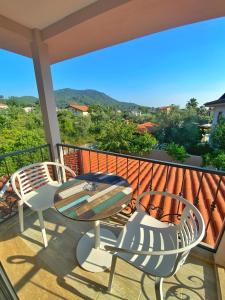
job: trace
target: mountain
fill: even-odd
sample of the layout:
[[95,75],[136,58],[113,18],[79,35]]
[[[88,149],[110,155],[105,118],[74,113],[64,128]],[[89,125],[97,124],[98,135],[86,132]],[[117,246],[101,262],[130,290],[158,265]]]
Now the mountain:
[[[67,88],[63,89],[59,89],[54,91],[56,102],[57,107],[66,107],[70,103],[75,102],[79,104],[91,105],[96,104],[107,106],[109,106],[120,109],[132,109],[137,108],[140,106],[134,103],[122,102],[115,99],[109,96],[104,93],[94,90],[89,89],[85,90],[79,90]],[[0,99],[0,102],[14,101],[18,102],[21,106],[30,106],[35,104],[38,100],[38,98],[31,96],[24,96],[18,97],[14,96],[7,99]]]
[[117,100],[109,96],[104,93],[94,90],[89,89],[85,90],[78,90],[67,88],[64,89],[56,90],[55,93],[56,102],[58,107],[63,107],[67,105],[67,104],[71,102],[75,102],[79,104],[91,105],[96,104],[107,106],[109,106],[119,108],[125,108],[129,109],[133,108],[138,107],[138,105],[133,103],[123,102]]
[[6,105],[8,101],[14,101],[18,103],[20,105],[24,107],[27,106],[33,106],[38,100],[38,98],[33,96],[23,96],[19,97],[15,96],[13,96],[8,99],[3,99],[5,98],[0,99],[0,102],[6,103]]

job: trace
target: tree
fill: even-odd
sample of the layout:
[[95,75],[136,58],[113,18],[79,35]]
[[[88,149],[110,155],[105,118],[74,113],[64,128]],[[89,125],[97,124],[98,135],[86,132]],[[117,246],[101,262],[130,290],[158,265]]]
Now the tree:
[[34,113],[26,114],[23,109],[13,106],[6,111],[0,114],[0,153],[5,153],[17,150],[21,150],[24,149],[45,143],[44,136],[43,126],[41,116],[39,112]]
[[157,143],[157,142],[156,138],[147,132],[145,132],[141,134],[139,133],[134,134],[131,142],[129,148],[129,152],[134,154],[143,155],[146,153],[149,153],[154,147]]
[[208,154],[203,155],[203,165],[206,166],[212,166],[219,170],[224,170],[225,172],[225,155],[224,151],[218,150],[216,150],[210,153],[206,153]]
[[12,96],[8,98],[7,103],[9,106],[19,106],[17,100],[16,102],[16,97]]
[[197,99],[193,98],[192,98],[187,102],[186,107],[188,109],[197,109],[198,105]]
[[212,150],[207,153],[203,156],[203,162],[204,166],[212,166],[220,170],[225,170],[225,152],[224,154],[225,148],[225,119],[222,117],[214,128],[211,133],[211,144]]
[[90,138],[90,137],[89,133],[91,124],[91,120],[89,116],[75,116],[71,111],[67,110],[63,110],[58,113],[58,118],[61,136],[62,141],[65,142],[74,144],[75,143],[84,143],[89,142]]
[[225,119],[223,118],[222,117],[212,131],[211,136],[211,142],[213,147],[217,149],[224,150],[225,150]]
[[186,109],[182,110],[178,107],[174,106],[169,113],[163,112],[158,112],[155,122],[159,124],[159,125],[155,130],[154,134],[159,142],[160,144],[164,144],[175,143],[184,146],[187,151],[192,151],[196,144],[200,142],[201,138],[201,134],[200,130],[198,126],[198,115],[196,110],[190,109]]
[[131,123],[127,123],[125,120],[121,119],[117,119],[115,120],[110,120],[106,123],[104,125],[99,136],[97,136],[97,145],[99,149],[117,152],[128,152],[129,150],[130,143],[133,137],[134,132],[136,131],[136,127],[135,125]]
[[[43,126],[40,111],[35,112],[27,114],[24,110],[18,107],[14,106],[10,106],[9,109],[0,112],[0,153],[2,154],[18,150],[23,150],[27,148],[34,147],[46,143],[44,136]],[[42,159],[42,155],[39,150],[35,153],[28,153],[20,155],[16,157],[6,158],[8,168],[10,172],[14,171],[18,168],[23,165],[29,164],[31,160],[35,161],[39,161]],[[6,173],[5,165],[0,162],[0,175]]]
[[126,121],[122,119],[116,118],[118,119],[108,121],[103,127],[101,133],[97,138],[97,145],[99,149],[105,150],[122,153],[131,153],[135,154],[142,155],[147,152],[150,152],[154,146],[157,142],[153,136],[147,132],[141,134],[137,132],[137,126],[134,124]]
[[200,106],[197,110],[198,118],[199,118],[199,122],[200,124],[211,123],[213,118],[213,114],[204,106]]
[[166,146],[166,151],[175,161],[184,162],[189,156],[186,151],[184,147],[174,143],[171,143]]

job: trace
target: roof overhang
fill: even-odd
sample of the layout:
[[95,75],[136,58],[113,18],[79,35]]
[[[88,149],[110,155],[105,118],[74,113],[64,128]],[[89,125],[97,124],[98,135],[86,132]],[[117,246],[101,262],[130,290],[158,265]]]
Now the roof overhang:
[[206,103],[203,105],[210,108],[221,107],[225,107],[225,103],[214,103],[216,104],[210,103]]
[[34,29],[40,30],[42,39],[48,46],[50,61],[54,63],[126,41],[149,34],[180,26],[214,18],[225,16],[225,0],[166,0],[115,0],[111,1],[101,0],[67,0],[63,1],[59,0],[52,1],[48,0],[30,1],[32,0],[1,0],[0,17],[0,43],[2,48],[30,57],[31,57],[30,42],[31,44]]

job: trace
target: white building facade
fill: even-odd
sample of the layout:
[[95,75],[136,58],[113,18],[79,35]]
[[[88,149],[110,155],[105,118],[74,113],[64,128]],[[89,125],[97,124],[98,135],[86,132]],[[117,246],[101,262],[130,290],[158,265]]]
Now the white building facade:
[[219,99],[214,101],[208,102],[204,104],[207,107],[212,108],[214,113],[213,118],[212,127],[215,127],[221,117],[225,118],[225,92]]

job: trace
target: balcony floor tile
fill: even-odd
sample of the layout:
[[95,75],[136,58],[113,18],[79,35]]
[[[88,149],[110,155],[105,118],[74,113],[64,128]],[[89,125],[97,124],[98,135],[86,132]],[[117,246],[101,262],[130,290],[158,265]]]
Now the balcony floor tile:
[[[42,243],[42,238],[37,217],[37,214],[27,209],[25,212],[25,231],[20,235],[19,230],[17,215],[1,225],[1,233],[0,254],[1,260],[21,300],[34,299],[34,300],[57,299],[65,300],[82,299],[115,299],[144,300],[148,299],[155,300],[154,285],[154,278],[146,275],[121,260],[118,260],[112,292],[108,293],[106,289],[108,282],[109,272],[95,273],[90,273],[85,271],[79,267],[75,258],[75,247],[81,235],[91,227],[91,223],[78,222],[72,221],[61,216],[54,209],[50,209],[44,212],[45,223],[49,244],[48,248],[44,249]],[[187,262],[178,272],[175,276],[164,280],[163,290],[166,299],[217,299],[216,290],[216,279],[214,271],[214,266],[189,255]]]

